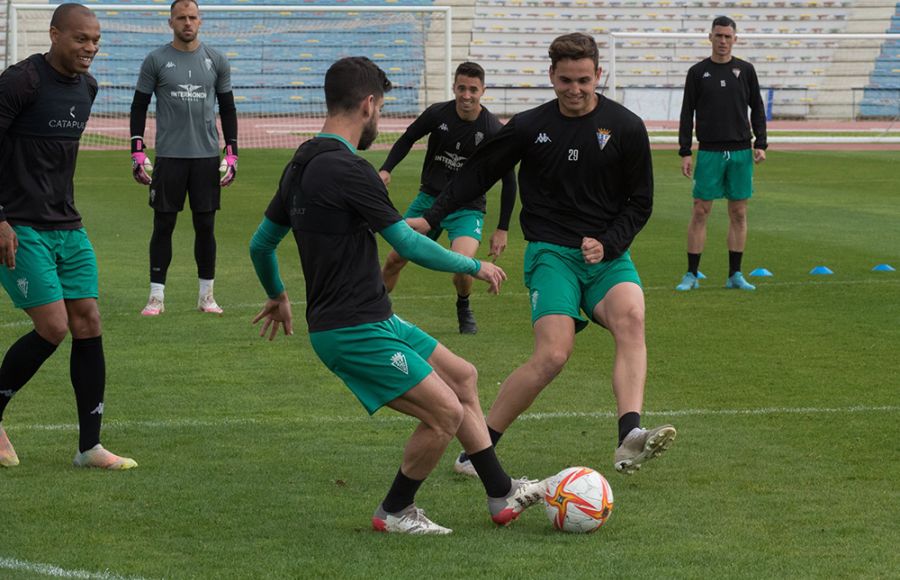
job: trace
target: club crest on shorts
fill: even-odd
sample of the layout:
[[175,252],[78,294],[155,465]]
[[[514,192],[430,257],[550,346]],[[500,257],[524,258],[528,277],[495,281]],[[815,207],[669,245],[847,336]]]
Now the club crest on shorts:
[[600,149],[603,150],[609,141],[611,137],[611,132],[607,129],[601,128],[597,128],[597,139]]
[[531,295],[531,302],[532,310],[536,310],[539,297],[539,292],[538,290],[534,290]]
[[26,298],[28,297],[29,282],[28,282],[27,278],[19,278],[17,281],[17,286],[21,294]]
[[408,376],[408,366],[406,358],[404,354],[400,352],[398,352],[391,356],[391,364],[396,368]]

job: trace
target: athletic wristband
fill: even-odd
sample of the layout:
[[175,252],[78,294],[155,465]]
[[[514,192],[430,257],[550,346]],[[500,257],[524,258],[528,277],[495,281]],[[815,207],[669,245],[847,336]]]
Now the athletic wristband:
[[142,136],[138,135],[136,136],[132,136],[131,141],[131,153],[143,152],[145,148],[144,145],[144,140]]

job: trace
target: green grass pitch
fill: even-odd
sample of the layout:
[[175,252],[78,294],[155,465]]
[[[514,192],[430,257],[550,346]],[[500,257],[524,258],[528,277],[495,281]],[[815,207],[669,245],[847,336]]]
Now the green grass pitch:
[[[189,214],[181,214],[163,317],[141,319],[148,288],[147,247],[152,221],[145,190],[130,179],[128,153],[81,152],[77,175],[77,202],[98,255],[108,379],[104,444],[137,459],[141,467],[126,473],[84,472],[70,466],[77,442],[75,408],[68,377],[68,340],[8,407],[4,423],[23,464],[0,472],[0,578],[61,576],[89,578],[423,578],[775,578],[896,577],[900,562],[896,545],[900,506],[900,366],[900,272],[871,272],[876,263],[900,267],[900,199],[897,188],[898,152],[772,152],[757,172],[744,273],[765,266],[775,277],[755,279],[756,293],[727,292],[726,207],[716,203],[701,269],[708,277],[699,291],[679,295],[673,289],[685,270],[685,238],[690,209],[690,181],[681,176],[675,151],[655,150],[656,191],[654,215],[631,250],[646,287],[649,368],[644,424],[673,422],[680,432],[671,451],[630,478],[611,470],[616,426],[610,383],[613,341],[596,326],[579,335],[568,367],[505,437],[497,452],[512,476],[544,477],[571,465],[589,465],[607,475],[615,494],[615,509],[605,528],[589,536],[554,533],[540,507],[526,513],[507,530],[490,524],[480,484],[450,473],[456,442],[418,494],[418,503],[437,521],[456,530],[450,537],[397,537],[370,532],[370,516],[396,472],[413,421],[386,410],[369,418],[344,386],[314,356],[305,333],[303,284],[294,242],[287,238],[278,253],[294,309],[296,336],[265,342],[249,322],[264,298],[251,267],[246,247],[291,152],[246,150],[235,185],[224,191],[218,222],[217,300],[226,310],[221,318],[195,312],[197,285]],[[484,407],[492,402],[502,379],[529,356],[532,344],[527,298],[521,279],[523,241],[516,221],[501,263],[511,277],[497,298],[478,285],[472,302],[481,330],[475,337],[457,335],[450,276],[409,265],[394,293],[395,310],[477,365]],[[416,191],[422,152],[414,152],[395,172],[390,194],[401,211]],[[0,345],[4,350],[30,327],[6,297],[0,307]],[[497,199],[492,195],[485,234],[494,230]],[[835,275],[811,277],[809,270],[826,264]],[[377,164],[385,153],[368,154]]]

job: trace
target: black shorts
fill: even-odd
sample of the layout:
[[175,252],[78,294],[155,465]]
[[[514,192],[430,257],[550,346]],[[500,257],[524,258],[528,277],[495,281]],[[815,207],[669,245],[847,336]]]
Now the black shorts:
[[182,158],[157,158],[152,175],[152,183],[149,189],[149,205],[155,210],[161,212],[179,212],[183,209],[186,195],[189,195],[191,212],[199,213],[220,210],[220,191],[219,161],[218,157],[188,159]]

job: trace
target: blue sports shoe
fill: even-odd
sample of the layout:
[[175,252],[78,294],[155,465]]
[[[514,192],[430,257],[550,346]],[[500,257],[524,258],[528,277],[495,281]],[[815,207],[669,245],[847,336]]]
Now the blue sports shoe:
[[729,277],[724,288],[731,289],[738,289],[751,291],[756,289],[756,286],[751,284],[746,281],[741,272],[736,272],[731,276]]
[[699,284],[698,277],[691,272],[687,272],[682,279],[682,280],[676,287],[676,291],[687,291],[699,288]]

